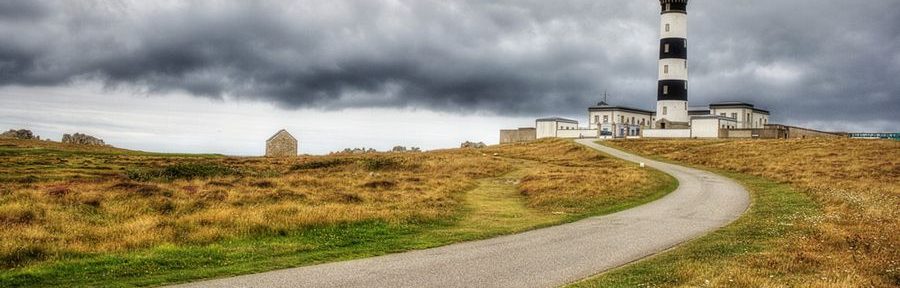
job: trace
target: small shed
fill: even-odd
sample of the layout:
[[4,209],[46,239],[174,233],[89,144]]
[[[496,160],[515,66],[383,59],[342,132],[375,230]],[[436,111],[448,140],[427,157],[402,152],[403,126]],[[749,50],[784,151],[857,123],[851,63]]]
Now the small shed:
[[298,140],[284,129],[282,129],[269,138],[266,142],[266,157],[293,157],[298,155]]

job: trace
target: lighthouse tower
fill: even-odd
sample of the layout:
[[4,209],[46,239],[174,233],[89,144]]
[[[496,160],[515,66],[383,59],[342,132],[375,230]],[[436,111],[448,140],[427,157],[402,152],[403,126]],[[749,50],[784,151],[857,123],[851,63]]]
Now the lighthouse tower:
[[687,0],[660,0],[662,10],[661,15],[661,31],[657,107],[655,129],[669,129],[688,128],[690,120],[688,114],[688,82],[687,45]]

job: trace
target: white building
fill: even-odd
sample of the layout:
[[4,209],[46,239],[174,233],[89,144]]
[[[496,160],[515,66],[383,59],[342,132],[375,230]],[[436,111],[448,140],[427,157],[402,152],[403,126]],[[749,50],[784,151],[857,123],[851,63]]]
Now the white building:
[[710,104],[710,115],[714,115],[731,118],[737,121],[736,129],[745,129],[764,128],[764,125],[768,124],[770,112],[765,110],[754,107],[752,104],[740,102],[722,102],[718,103]]
[[763,129],[769,121],[770,113],[766,110],[757,108],[752,104],[741,102],[723,102],[711,104],[707,107],[694,107],[688,109],[688,122],[681,127],[672,127],[665,129],[655,129],[653,126],[656,122],[656,112],[632,107],[610,105],[605,102],[601,102],[594,106],[588,108],[588,127],[582,128],[576,120],[561,118],[543,118],[536,121],[537,138],[546,138],[550,137],[561,138],[635,138],[639,137],[654,138],[719,138],[724,136],[719,129]]
[[734,119],[715,115],[706,115],[702,116],[691,116],[691,134],[687,137],[698,138],[720,138],[720,129],[730,129],[735,127],[737,123]]
[[552,118],[544,118],[536,120],[536,138],[540,139],[543,138],[594,138],[598,137],[598,129],[583,128],[579,127],[579,121],[556,117]]
[[621,137],[635,137],[640,136],[643,129],[651,127],[655,120],[655,113],[652,111],[636,108],[621,106],[612,106],[604,102],[600,102],[597,106],[590,107],[588,113],[590,124],[589,129],[599,129],[600,136]]

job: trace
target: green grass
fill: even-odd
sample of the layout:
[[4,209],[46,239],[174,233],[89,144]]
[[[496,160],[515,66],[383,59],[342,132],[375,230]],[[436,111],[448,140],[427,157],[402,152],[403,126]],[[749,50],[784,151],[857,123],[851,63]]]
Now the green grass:
[[[754,273],[745,264],[754,254],[767,253],[775,253],[786,237],[813,233],[813,231],[800,228],[793,224],[801,217],[808,217],[821,214],[821,207],[807,195],[797,191],[789,185],[778,183],[764,178],[719,170],[705,169],[738,181],[748,189],[752,196],[753,201],[749,210],[740,218],[726,227],[663,253],[570,285],[570,287],[652,287],[695,286],[714,287],[721,286],[756,287],[773,283],[743,282],[739,279],[726,283],[710,283],[695,276],[730,272],[745,273]],[[650,156],[655,159],[672,163],[674,162]],[[810,271],[793,271],[797,273],[807,273]],[[794,286],[803,283],[789,283]]]
[[0,287],[39,286],[95,287],[148,286],[177,283],[206,278],[231,276],[277,269],[368,257],[445,245],[456,242],[481,239],[574,221],[590,216],[616,212],[655,200],[674,190],[677,184],[673,178],[653,169],[651,174],[659,185],[644,188],[639,197],[618,203],[606,203],[579,215],[565,215],[542,212],[526,207],[524,198],[515,187],[517,182],[524,174],[522,169],[503,176],[479,180],[479,186],[463,196],[465,204],[456,218],[439,221],[401,224],[373,221],[321,227],[271,236],[228,240],[209,245],[165,245],[135,252],[79,257],[0,272]]

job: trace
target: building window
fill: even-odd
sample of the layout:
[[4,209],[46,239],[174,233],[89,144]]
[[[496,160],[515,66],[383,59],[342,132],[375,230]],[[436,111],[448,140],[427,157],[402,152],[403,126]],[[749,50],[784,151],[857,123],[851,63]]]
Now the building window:
[[663,115],[667,115],[667,107],[664,106],[663,109]]
[[731,113],[731,118],[735,118],[733,119],[737,120],[737,113]]
[[669,53],[670,49],[670,43],[669,45],[668,43],[664,45],[664,53]]
[[663,85],[663,94],[666,95],[668,94],[668,85]]
[[727,117],[727,114],[725,113],[720,113],[720,116],[725,117]]
[[631,117],[631,123],[632,125],[636,124],[636,122],[635,117]]
[[600,116],[596,115],[594,117],[594,123],[598,123],[599,121],[599,117]]
[[666,32],[670,32],[670,24],[665,24],[665,30]]
[[603,123],[608,123],[609,121],[609,117],[608,115],[604,115],[603,118]]
[[669,65],[664,65],[664,73],[667,74],[669,73]]
[[620,120],[619,123],[621,124],[625,124],[625,120],[624,116],[620,116]]

